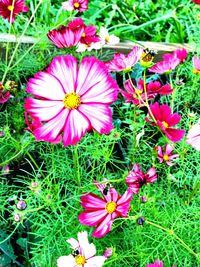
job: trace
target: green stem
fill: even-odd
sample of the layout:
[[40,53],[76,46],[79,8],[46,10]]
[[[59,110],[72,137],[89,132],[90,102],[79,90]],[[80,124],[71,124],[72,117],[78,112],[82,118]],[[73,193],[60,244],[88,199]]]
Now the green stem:
[[75,144],[73,153],[74,167],[74,175],[78,185],[79,187],[81,182],[80,179],[80,173],[79,160],[78,149],[78,145],[76,145]]
[[30,213],[38,211],[44,208],[45,206],[44,204],[43,206],[33,209],[27,210],[26,213]]
[[46,177],[45,176],[38,165],[34,159],[28,151],[25,151],[25,152],[31,160],[40,173],[45,180]]
[[[40,0],[35,9],[24,29],[24,30],[21,35],[16,45],[10,60],[8,64],[8,66],[7,66],[2,79],[2,83],[4,83],[5,79],[7,74],[10,69],[10,67],[15,57],[15,55],[19,46],[21,42],[21,40],[25,34],[25,33],[33,18],[34,18],[35,14],[37,11],[39,7],[42,2],[42,0]],[[14,3],[14,0],[13,1]]]
[[[175,89],[173,89],[171,103],[171,110],[173,114],[174,106],[175,92]],[[170,87],[173,88],[172,76],[173,75],[169,74],[170,83]]]
[[159,225],[149,221],[145,220],[145,224],[146,223],[162,230],[166,232],[170,235],[174,237],[187,251],[197,258],[198,258],[198,254],[195,253],[181,238],[176,235],[172,229],[167,229]]
[[198,182],[197,183],[194,188],[189,198],[188,203],[189,204],[190,203],[192,199],[196,194],[200,188],[200,181]]
[[10,238],[15,232],[19,226],[21,224],[17,224],[13,231],[12,231],[10,235],[7,236],[7,238],[0,242],[0,245],[7,241],[9,238],[10,240]]

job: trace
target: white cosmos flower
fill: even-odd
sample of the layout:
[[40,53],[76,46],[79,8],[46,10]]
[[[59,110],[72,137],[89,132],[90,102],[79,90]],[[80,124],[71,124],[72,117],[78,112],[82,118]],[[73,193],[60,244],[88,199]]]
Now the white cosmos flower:
[[100,32],[99,36],[100,34],[101,43],[104,44],[110,44],[114,45],[119,43],[120,41],[120,39],[116,36],[112,34],[113,35],[109,35],[108,30],[104,27],[103,26],[100,28]]
[[103,256],[94,256],[96,253],[96,249],[93,243],[90,244],[88,241],[88,235],[86,231],[82,232],[78,233],[78,240],[77,240],[73,238],[68,239],[67,241],[71,246],[71,247],[74,251],[73,255],[71,254],[67,256],[61,256],[57,261],[57,267],[102,267],[103,264],[107,257]]

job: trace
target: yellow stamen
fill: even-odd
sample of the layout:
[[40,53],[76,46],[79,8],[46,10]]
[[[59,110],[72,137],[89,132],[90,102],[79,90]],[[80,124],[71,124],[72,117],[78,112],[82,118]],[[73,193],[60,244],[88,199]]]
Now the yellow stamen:
[[84,38],[86,35],[85,33],[81,33],[83,34],[80,36]]
[[107,36],[105,38],[105,42],[109,42],[110,38],[111,37]]
[[167,127],[169,126],[167,122],[163,121],[162,122],[162,123],[165,128],[169,128]]
[[168,161],[169,160],[169,156],[166,154],[163,155],[163,160],[166,161]]
[[142,93],[143,93],[142,90],[138,89],[136,89],[134,95],[133,93],[133,97],[139,99]]
[[116,209],[117,205],[114,201],[111,201],[107,203],[105,208],[106,210],[109,214],[113,213]]
[[14,7],[11,5],[10,5],[7,7],[9,11],[13,11]]
[[73,93],[69,93],[65,95],[63,102],[64,102],[64,107],[70,109],[74,109],[78,108],[78,107],[81,103],[80,99],[80,95],[79,97],[74,91]]
[[74,5],[74,7],[78,9],[80,6],[81,5],[77,2],[75,2]]
[[193,75],[194,73],[195,75],[200,73],[200,70],[194,69],[193,71]]
[[79,255],[75,257],[75,261],[77,265],[81,265],[81,266],[86,263],[87,263],[87,262],[84,256],[80,255]]

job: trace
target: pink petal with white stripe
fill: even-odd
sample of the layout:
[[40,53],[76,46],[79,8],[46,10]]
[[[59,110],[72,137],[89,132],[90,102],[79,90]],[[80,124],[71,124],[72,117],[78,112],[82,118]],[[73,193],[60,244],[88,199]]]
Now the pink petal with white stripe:
[[32,118],[35,118],[40,120],[41,121],[48,121],[53,118],[58,114],[60,113],[60,112],[64,107],[63,101],[57,101],[41,100],[35,99],[28,97],[25,101],[25,107],[28,111]]
[[92,193],[89,193],[80,197],[81,201],[81,203],[82,207],[88,210],[94,210],[92,209],[96,210],[97,206],[100,208],[105,209],[106,202]]
[[57,140],[60,134],[63,129],[66,119],[69,113],[69,109],[65,109],[58,114],[58,115],[48,122],[41,127],[36,129],[34,132],[34,134],[37,140],[41,140],[49,142],[53,142]]
[[106,259],[106,257],[102,256],[96,256],[94,257],[93,257],[89,259],[88,259],[86,264],[84,264],[84,267],[102,267],[104,263],[104,262]]
[[63,100],[65,95],[64,90],[64,89],[59,81],[55,77],[48,73],[44,72],[40,72],[33,76],[35,77],[30,79],[27,85],[27,92],[32,94],[37,97],[40,97],[51,100]]
[[111,231],[111,227],[113,222],[111,215],[112,214],[107,214],[107,216],[98,226],[92,234],[93,237],[100,238],[104,236],[109,232]]
[[75,109],[71,110],[66,120],[66,122],[64,127],[64,131],[63,140],[64,146],[71,145],[73,145],[80,141],[80,140],[84,135],[91,127],[89,120],[85,117],[82,113]]
[[[76,58],[70,55],[66,55],[68,56],[59,56],[55,57],[47,69],[47,71],[53,75],[56,79],[60,81],[64,89],[64,92],[67,93],[74,92],[75,90],[76,83],[78,70],[78,64]],[[63,98],[64,100],[64,95]]]
[[106,106],[108,105],[93,103],[89,103],[91,104],[83,104],[79,106],[78,110],[79,110],[87,117],[91,124],[94,129],[101,134],[107,134],[113,129],[112,120],[112,113],[110,107]]
[[107,211],[104,209],[105,210],[89,211],[81,212],[78,217],[81,224],[89,226],[96,226],[99,222],[103,221],[107,214]]

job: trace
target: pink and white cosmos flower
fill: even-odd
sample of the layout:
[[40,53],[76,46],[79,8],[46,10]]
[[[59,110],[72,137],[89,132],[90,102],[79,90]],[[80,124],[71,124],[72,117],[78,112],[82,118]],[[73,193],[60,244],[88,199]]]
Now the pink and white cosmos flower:
[[96,228],[92,235],[97,238],[101,238],[111,231],[111,227],[113,222],[115,218],[120,217],[127,217],[128,212],[133,194],[131,189],[128,189],[121,197],[113,187],[109,187],[107,190],[105,184],[100,184],[94,181],[97,187],[100,191],[102,193],[103,199],[99,197],[92,193],[87,193],[81,196],[81,204],[85,211],[81,212],[78,217],[81,224],[89,226],[95,226]]
[[193,125],[189,131],[187,135],[187,138],[186,143],[191,145],[194,148],[199,151],[200,151],[200,118],[198,122],[198,123]]
[[128,55],[120,54],[115,54],[113,59],[110,61],[106,62],[106,65],[108,69],[108,71],[112,72],[129,71],[130,71],[133,66],[138,62],[142,55],[143,51],[142,47],[134,46],[131,52],[128,53]]
[[157,179],[156,169],[153,167],[150,168],[147,172],[147,173],[142,172],[140,165],[141,164],[134,164],[132,170],[128,174],[125,181],[128,186],[132,191],[133,193],[138,194],[139,191],[141,187],[145,184],[147,185],[149,183],[154,183]]
[[192,59],[194,68],[193,73],[196,74],[200,74],[200,58],[199,58],[196,56],[195,55]]
[[173,53],[169,54],[168,53],[163,55],[163,57],[162,57],[164,61],[170,61],[175,59],[173,58],[175,58],[179,59],[180,63],[184,61],[186,58],[188,54],[186,49],[182,48],[184,49],[176,49]]
[[181,129],[177,129],[173,128],[172,127],[179,123],[180,119],[181,121],[181,116],[176,113],[171,114],[171,108],[167,105],[163,104],[161,105],[160,106],[158,102],[153,103],[155,104],[150,105],[150,107],[151,113],[148,113],[150,118],[154,120],[153,122],[151,121],[147,118],[145,118],[146,121],[152,125],[155,126],[159,127],[160,130],[165,134],[168,139],[174,142],[179,142],[183,137],[185,133],[185,131]]
[[73,250],[72,254],[71,254],[67,256],[61,256],[57,261],[57,267],[85,267],[102,267],[102,266],[104,262],[107,258],[104,256],[94,256],[96,253],[96,249],[93,243],[90,244],[88,241],[88,235],[86,231],[84,231],[78,233],[78,240],[71,238],[67,240]]
[[32,118],[44,123],[42,126],[34,130],[34,134],[37,140],[42,140],[48,142],[56,143],[62,140],[65,146],[69,145],[73,145],[80,141],[87,131],[93,129],[101,134],[107,134],[113,129],[112,120],[112,113],[109,106],[117,99],[118,89],[116,82],[108,73],[104,63],[94,57],[87,57],[82,60],[79,67],[75,57],[68,55],[55,57],[47,69],[48,70],[37,73],[34,78],[30,79],[27,85],[27,92],[36,97],[34,98],[28,97],[25,102],[25,108]]
[[62,6],[63,10],[71,11],[75,10],[79,12],[83,12],[88,9],[88,0],[69,0],[67,1],[62,3]]
[[6,19],[10,22],[13,23],[15,19],[15,18],[19,13],[24,12],[28,12],[29,8],[24,4],[24,0],[1,0],[0,3],[0,16],[1,16]]
[[166,61],[162,61],[155,64],[150,68],[149,67],[149,71],[154,73],[161,74],[165,74],[163,73],[167,74],[171,73],[173,69],[174,69],[180,64],[180,60],[178,58],[174,57],[172,58],[170,59],[172,60]]
[[79,27],[78,29],[74,30],[71,29],[62,25],[58,29],[54,29],[51,31],[49,31],[47,35],[50,41],[57,47],[61,49],[62,49],[75,46],[79,43],[82,35],[84,31],[84,27]]
[[173,149],[174,150],[170,144],[166,144],[163,151],[162,152],[162,147],[160,146],[157,147],[158,158],[160,162],[160,163],[164,163],[164,162],[169,166],[171,166],[175,164],[175,163],[172,162],[172,160],[177,158],[180,156],[177,154],[172,154]]

